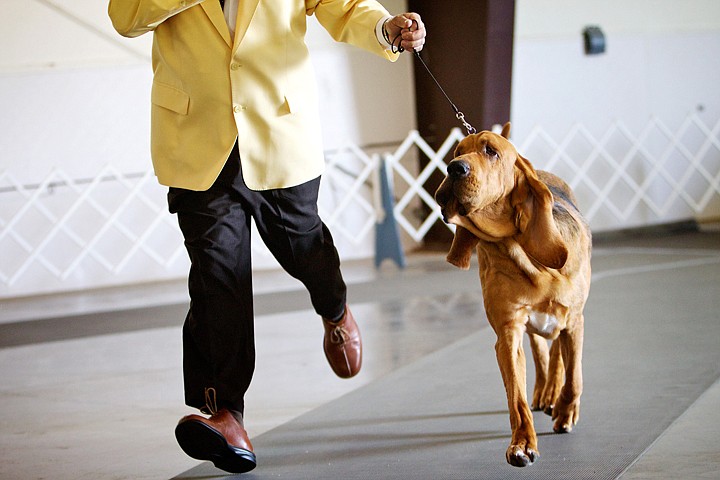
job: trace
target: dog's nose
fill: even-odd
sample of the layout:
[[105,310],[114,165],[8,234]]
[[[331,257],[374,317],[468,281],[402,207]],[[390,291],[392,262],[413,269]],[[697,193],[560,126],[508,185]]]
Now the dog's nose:
[[459,160],[454,160],[449,163],[447,170],[450,176],[457,178],[464,178],[468,176],[470,172],[470,167],[465,161]]

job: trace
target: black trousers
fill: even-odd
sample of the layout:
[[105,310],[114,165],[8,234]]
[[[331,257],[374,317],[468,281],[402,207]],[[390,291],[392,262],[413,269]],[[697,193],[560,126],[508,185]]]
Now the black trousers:
[[253,192],[244,184],[237,145],[215,183],[206,191],[193,191],[171,187],[168,194],[169,211],[177,214],[191,263],[188,285],[191,303],[183,328],[183,368],[186,405],[197,408],[205,407],[205,388],[215,388],[218,407],[244,412],[244,395],[248,388],[254,371],[255,360],[250,219],[254,219],[261,237],[270,251],[285,270],[304,284],[308,291],[315,311],[322,317],[334,319],[343,314],[346,301],[346,286],[341,275],[339,258],[330,233],[318,215],[317,205],[320,177],[292,188]]

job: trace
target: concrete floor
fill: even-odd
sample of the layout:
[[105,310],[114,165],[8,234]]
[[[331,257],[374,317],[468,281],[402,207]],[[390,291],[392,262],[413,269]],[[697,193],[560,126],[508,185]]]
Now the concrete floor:
[[[169,479],[196,467],[199,463],[183,455],[171,434],[178,419],[190,411],[182,405],[180,327],[186,302],[184,283],[178,283],[68,295],[6,301],[0,305],[0,403],[0,479]],[[264,272],[256,275],[258,368],[247,399],[246,426],[252,439],[305,414],[382,380],[469,336],[487,334],[476,271],[462,272],[444,263],[442,254],[410,255],[405,271],[386,264],[377,272],[369,262],[346,262],[345,273],[350,286],[349,299],[363,332],[366,359],[361,374],[350,380],[337,379],[326,364],[321,348],[322,328],[299,287],[282,273]],[[594,281],[605,282],[645,273],[660,274],[665,288],[680,293],[686,286],[674,282],[674,271],[710,268],[713,289],[720,294],[720,232],[672,232],[661,235],[622,235],[597,240],[594,256]],[[719,478],[720,449],[714,441],[719,435],[720,365],[709,366],[708,388],[678,416],[620,476],[624,479],[659,478]],[[687,305],[687,318],[692,319],[692,305]],[[676,346],[691,352],[695,345]],[[254,472],[262,476],[262,465]]]

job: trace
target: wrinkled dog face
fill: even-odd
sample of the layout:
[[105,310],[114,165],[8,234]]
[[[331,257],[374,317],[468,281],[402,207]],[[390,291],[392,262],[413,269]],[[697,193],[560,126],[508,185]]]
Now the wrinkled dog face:
[[500,135],[488,131],[484,131],[477,134],[471,135],[462,140],[455,151],[455,157],[448,166],[448,175],[439,187],[435,197],[442,210],[445,221],[457,214],[464,216],[472,213],[496,202],[510,192],[514,185],[514,174],[513,167],[517,158],[517,151],[511,143]]

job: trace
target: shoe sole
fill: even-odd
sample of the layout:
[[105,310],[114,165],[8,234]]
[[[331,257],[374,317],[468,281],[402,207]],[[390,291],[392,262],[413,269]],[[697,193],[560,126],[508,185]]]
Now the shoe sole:
[[176,439],[184,452],[189,456],[198,460],[210,461],[218,468],[231,473],[245,473],[255,468],[257,464],[255,454],[248,450],[232,446],[226,440],[222,434],[213,428],[201,422],[189,420],[178,424],[175,430]]

